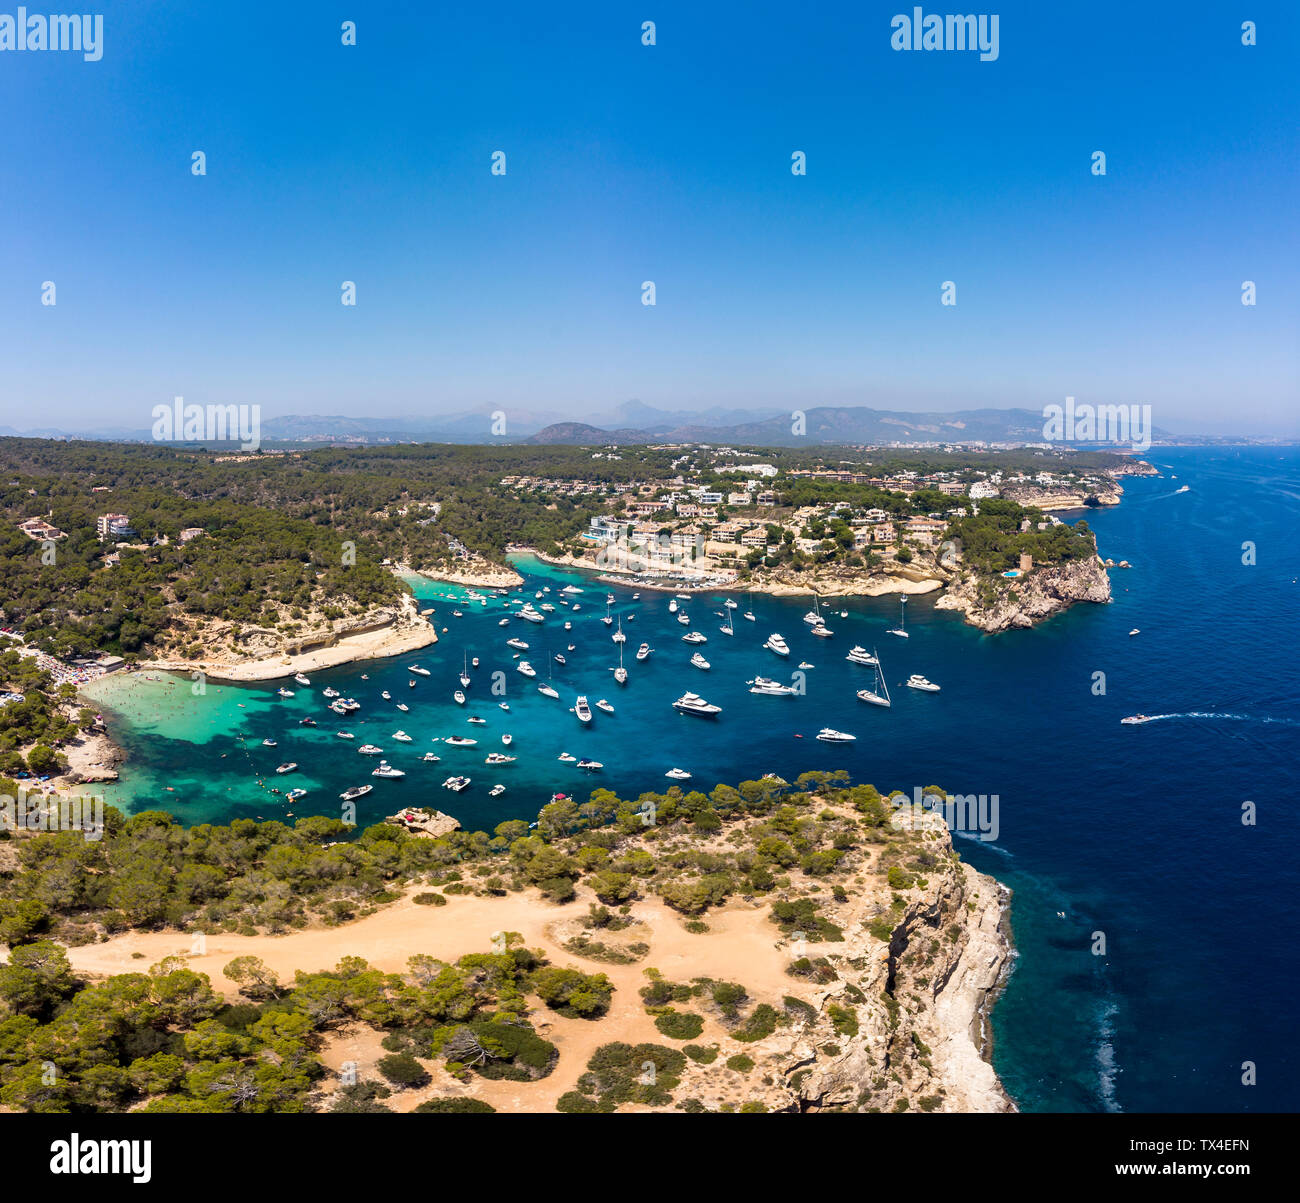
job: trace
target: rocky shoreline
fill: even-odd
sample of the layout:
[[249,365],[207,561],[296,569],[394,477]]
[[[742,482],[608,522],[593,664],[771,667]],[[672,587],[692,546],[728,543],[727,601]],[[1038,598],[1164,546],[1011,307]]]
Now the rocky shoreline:
[[1016,628],[1029,628],[1081,601],[1104,604],[1111,601],[1111,583],[1104,563],[1098,556],[1089,559],[1032,568],[1026,575],[1011,579],[996,577],[991,580],[971,574],[951,585],[935,603],[935,609],[959,610],[967,622],[990,634]]

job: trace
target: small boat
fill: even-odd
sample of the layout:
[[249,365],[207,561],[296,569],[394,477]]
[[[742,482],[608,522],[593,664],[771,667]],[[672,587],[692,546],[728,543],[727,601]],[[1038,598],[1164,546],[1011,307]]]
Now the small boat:
[[384,700],[391,700],[391,694],[386,690],[381,692],[381,698]]
[[603,769],[603,763],[593,759],[581,759],[577,761],[577,767],[590,771],[597,771]]
[[404,770],[397,769],[391,766],[382,759],[380,763],[371,775],[375,777],[394,779],[403,778],[405,774]]
[[503,618],[499,620],[498,626],[509,626],[509,618]]
[[267,738],[262,740],[262,746],[271,747],[278,746],[276,740],[269,738]]
[[477,746],[478,740],[468,737],[454,735],[446,738],[443,742],[449,746],[458,747],[470,747]]
[[314,727],[318,725],[317,720],[309,716],[299,719],[299,725],[304,726],[309,726]]
[[665,777],[677,780],[690,780],[692,775],[688,772],[682,769],[674,767],[665,773]]
[[400,711],[405,712],[409,712],[409,707],[404,703],[397,703],[396,708]]
[[299,684],[305,687],[310,685],[310,679],[305,675],[301,673],[295,674],[293,679]]
[[567,763],[576,763],[577,758],[563,751],[557,758],[559,761]]
[[850,662],[865,666],[876,666],[878,662],[878,657],[859,645],[855,645],[845,657]]
[[607,605],[611,605],[615,603],[615,596],[611,593],[607,593],[606,597],[606,601]]
[[513,740],[513,736],[508,733],[504,733],[501,737],[501,741],[504,746],[510,746]]
[[467,720],[469,723],[479,725],[485,725],[486,721],[484,718],[476,716],[470,716]]
[[548,697],[555,698],[559,697],[558,691],[548,682],[538,686],[538,692]]
[[501,765],[514,763],[518,758],[494,751],[488,754],[485,760],[485,764],[492,765]]
[[408,687],[413,689],[416,685],[416,682],[413,678],[408,681]]
[[463,658],[463,666],[462,673],[459,678],[462,687],[468,687],[470,683],[470,679],[468,673],[468,668],[467,653]]
[[322,696],[333,699],[339,697],[340,695],[339,691],[331,687],[326,687],[322,692]]
[[412,742],[412,737],[407,734],[404,730],[399,730],[393,734],[392,738],[397,741],[402,742]]
[[829,728],[823,728],[815,738],[820,741],[827,742],[844,743],[856,741],[856,736]]
[[643,661],[649,657],[653,649],[646,643],[642,643],[635,654],[638,661]]
[[576,700],[574,711],[579,721],[585,724],[591,722],[592,714],[586,695],[579,695]]
[[815,667],[812,663],[805,661],[800,661],[797,667],[801,670],[808,670]]
[[293,691],[287,689],[287,688],[282,687],[276,690],[279,697],[286,698],[295,696]]
[[466,695],[459,689],[454,691],[453,696],[453,700],[459,705],[464,705],[466,701]]
[[523,651],[529,650],[529,644],[522,640],[515,638],[507,639],[507,645],[518,650]]
[[477,668],[480,666],[480,660],[478,656],[471,658],[470,663],[472,667]]
[[682,593],[673,594],[675,598],[682,601],[690,601],[690,595]]
[[599,699],[595,704],[596,708],[610,714],[616,713],[614,706],[605,699]]
[[709,670],[711,667],[710,663],[701,653],[697,652],[692,655],[690,662],[694,667],[704,670]]
[[372,785],[367,784],[360,786],[351,788],[342,793],[340,796],[344,801],[351,801],[369,794],[373,789]]
[[905,608],[907,600],[906,594],[900,598],[900,622],[898,627],[889,630],[887,633],[904,638],[910,638],[909,634],[905,628]]
[[827,638],[832,637],[833,633],[831,629],[827,627],[823,623],[812,627],[810,634],[816,637]]
[[634,592],[632,596],[634,600],[639,600],[640,596],[640,592]]
[[440,758],[434,753],[428,752],[423,755],[421,759],[426,762],[439,762]]
[[554,612],[556,607],[552,604],[548,602],[544,602],[539,609],[544,612]]
[[1120,719],[1123,725],[1138,725],[1143,724],[1152,720],[1152,716],[1147,716],[1144,714],[1137,714]]
[[296,788],[288,791],[285,795],[286,801],[294,801],[306,795],[308,791],[304,788]]
[[788,646],[780,634],[773,633],[763,645],[763,647],[782,657],[788,657],[790,653]]
[[[369,678],[368,674],[362,673],[360,679],[363,680],[368,680]],[[366,789],[371,788],[369,787],[365,787]]]
[[505,702],[500,702],[498,707],[504,711],[509,711],[510,707],[509,703]]
[[500,784],[495,784],[489,792],[489,795],[493,797],[499,796],[505,792],[505,786]]
[[555,662],[564,665],[567,663],[565,656],[563,654],[557,653],[554,657]]
[[721,712],[721,707],[710,703],[695,693],[688,691],[673,703],[673,707],[681,713],[709,717],[715,716]]
[[756,621],[755,615],[750,611],[746,610],[742,615],[744,619],[752,622]]
[[454,776],[448,778],[442,783],[443,787],[450,789],[457,793],[462,792],[471,785],[471,779],[466,776]]
[[796,692],[795,687],[785,685],[775,680],[759,676],[748,682],[750,686],[749,693],[770,696],[793,696]]
[[906,685],[911,688],[923,691],[932,692],[939,692],[941,687],[931,682],[921,674],[912,674],[907,680]]
[[668,607],[668,611],[675,614],[678,609],[677,601],[674,599],[670,601]]
[[350,740],[355,738],[354,733],[343,731],[336,732],[336,737]]
[[738,603],[729,598],[724,600],[723,605],[729,609],[734,609],[738,608]]
[[532,667],[528,661],[521,660],[515,669],[523,675],[531,678],[536,676],[536,670]]
[[682,625],[690,625],[690,618],[688,614],[683,612],[678,615],[677,621]]
[[1140,634],[1140,629],[1136,628],[1129,631],[1130,637]]
[[841,610],[839,613],[839,617],[842,619],[847,619],[849,615],[847,610]]
[[367,755],[377,755],[382,754],[383,749],[370,743],[366,743],[357,749],[358,754]]
[[426,677],[431,676],[431,671],[417,665],[408,666],[408,671],[413,674]]
[[572,625],[571,621],[566,621],[564,624],[564,630],[572,630]]
[[682,641],[692,644],[702,644],[707,642],[707,638],[701,632],[691,631],[682,637]]
[[281,775],[296,771],[299,765],[295,762],[287,762],[280,765],[275,769],[275,773]]

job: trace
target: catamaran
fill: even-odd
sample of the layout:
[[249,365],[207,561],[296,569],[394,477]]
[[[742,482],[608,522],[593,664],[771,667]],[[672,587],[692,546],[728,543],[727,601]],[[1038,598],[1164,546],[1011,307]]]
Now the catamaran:
[[621,629],[621,616],[620,616],[617,630],[611,637],[614,642],[620,645],[626,641],[626,636]]
[[450,789],[458,793],[468,788],[471,783],[471,779],[466,776],[453,776],[445,780],[442,784],[444,788]]
[[905,608],[907,600],[906,594],[900,598],[900,622],[897,628],[890,629],[887,633],[900,637],[906,638],[910,637],[908,632],[905,629]]

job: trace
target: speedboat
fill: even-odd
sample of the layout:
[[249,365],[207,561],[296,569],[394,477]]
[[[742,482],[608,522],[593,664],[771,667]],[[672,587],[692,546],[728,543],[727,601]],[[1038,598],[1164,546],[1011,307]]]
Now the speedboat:
[[856,741],[856,736],[829,728],[822,728],[815,738],[820,741],[827,742],[844,743]]
[[782,657],[788,657],[790,653],[788,646],[781,635],[775,633],[770,636],[763,646],[767,649]]
[[277,695],[283,698],[293,697],[295,692],[287,689],[287,688],[282,687],[277,690]]
[[860,645],[855,645],[846,656],[846,660],[858,664],[866,666],[876,666],[879,662],[877,657]]
[[565,752],[560,754],[557,758],[559,761],[567,763],[576,763],[577,758]]
[[559,697],[558,691],[548,682],[538,686],[538,692],[548,697],[555,698]]
[[911,688],[929,692],[940,692],[939,686],[931,682],[921,674],[912,674],[907,680],[906,685]]
[[529,650],[529,644],[522,640],[515,638],[507,639],[507,645],[518,650],[523,651]]
[[678,609],[677,601],[674,599],[669,601],[668,610],[669,612],[675,614]]
[[509,711],[510,707],[509,703],[505,702],[500,702],[498,707],[504,711]]
[[1140,634],[1140,629],[1136,628],[1129,631],[1130,637]]
[[509,626],[509,618],[501,618],[498,623],[499,626]]
[[505,792],[505,785],[497,784],[489,791],[489,795],[493,797],[499,796]]
[[483,718],[478,716],[470,716],[467,720],[469,723],[479,725],[485,725],[487,721]]
[[531,678],[536,676],[536,670],[532,667],[528,661],[520,661],[515,670],[524,675]]
[[354,739],[355,737],[353,733],[344,731],[336,731],[336,737],[346,739]]
[[759,676],[747,683],[751,686],[749,692],[755,694],[771,696],[792,696],[797,692],[793,686],[784,685],[778,681]]
[[665,773],[665,777],[676,780],[690,780],[692,775],[688,772],[682,769],[674,767]]
[[396,779],[405,777],[405,771],[390,766],[386,761],[381,760],[380,764],[373,770],[371,775],[376,777]]
[[504,733],[501,737],[501,741],[504,746],[509,746],[513,740],[513,736],[509,733]]
[[339,691],[331,687],[326,687],[322,692],[322,696],[333,699],[339,697],[340,695]]
[[283,775],[295,771],[298,767],[297,762],[286,762],[276,767],[275,773]]
[[709,662],[701,653],[697,652],[692,655],[690,662],[694,667],[705,670],[709,670],[711,666]]
[[540,607],[541,612],[555,612],[555,606],[548,602],[544,602]]
[[428,752],[423,755],[421,759],[426,762],[439,762],[441,758],[432,752]]
[[682,641],[692,644],[702,644],[707,642],[707,637],[699,632],[691,631],[682,637]]
[[693,692],[688,691],[673,703],[673,707],[681,713],[712,717],[720,713],[722,708],[707,701]]
[[408,667],[408,671],[414,674],[427,677],[431,675],[431,671],[419,666],[413,665]]
[[501,765],[514,763],[518,758],[494,751],[488,754],[485,760],[485,764],[492,765]]
[[382,755],[383,749],[367,742],[357,749],[358,753],[364,755]]
[[682,625],[690,625],[690,618],[688,614],[683,612],[678,615],[677,621]]
[[309,716],[300,719],[298,725],[314,727],[318,725],[317,720]]
[[652,651],[651,647],[646,643],[642,643],[638,649],[636,655],[637,661],[642,661],[649,657]]
[[591,722],[592,714],[588,701],[585,695],[579,695],[576,700],[574,711],[580,722],[587,723]]
[[453,776],[445,780],[442,784],[444,788],[448,788],[458,793],[469,787],[471,780],[468,776]]
[[396,708],[400,711],[409,712],[409,706],[404,703],[397,703]]
[[368,784],[351,788],[347,790],[340,795],[341,799],[347,801],[351,801],[369,794],[373,789],[372,785]]
[[267,738],[262,741],[262,746],[271,747],[278,746],[276,740],[269,738]]
[[477,746],[478,740],[468,737],[454,735],[445,738],[443,742],[449,746],[456,747],[470,747]]
[[381,698],[384,700],[391,700],[391,694],[386,690],[381,692]]
[[544,615],[532,606],[531,603],[526,603],[518,612],[517,616],[533,623],[540,623],[544,622]]
[[554,657],[554,661],[564,666],[567,662],[565,657],[563,654],[557,653]]
[[392,738],[397,741],[402,742],[412,742],[412,737],[407,734],[404,730],[399,730],[393,734]]
[[306,795],[308,791],[304,788],[296,788],[288,791],[285,795],[286,801],[294,801]]
[[755,615],[750,611],[746,610],[743,614],[742,617],[746,620],[753,622],[756,621]]
[[1147,722],[1152,721],[1152,716],[1147,716],[1143,713],[1122,718],[1121,723],[1125,725],[1139,725]]
[[593,759],[581,759],[577,761],[577,767],[590,771],[597,771],[603,769],[603,763]]
[[605,699],[599,699],[595,704],[596,707],[604,712],[611,714],[615,713],[615,707]]
[[459,705],[464,705],[466,701],[466,696],[460,689],[453,692],[453,700]]
[[301,673],[296,673],[293,679],[299,684],[305,687],[310,685],[310,679],[305,675]]
[[815,636],[825,638],[832,637],[833,632],[822,623],[813,626],[810,633]]

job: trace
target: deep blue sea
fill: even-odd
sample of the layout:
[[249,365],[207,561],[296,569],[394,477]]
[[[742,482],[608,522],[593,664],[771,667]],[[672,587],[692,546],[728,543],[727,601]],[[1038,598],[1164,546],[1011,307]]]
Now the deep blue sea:
[[[722,593],[684,603],[712,669],[693,669],[667,594],[613,587],[625,633],[629,684],[612,681],[618,651],[601,623],[607,586],[570,571],[524,561],[525,597],[578,583],[580,611],[551,615],[542,627],[511,618],[501,598],[451,614],[463,592],[426,581],[416,586],[441,633],[439,644],[409,656],[313,673],[311,687],[279,700],[273,685],[209,687],[198,696],[184,678],[116,686],[105,708],[130,759],[110,797],[129,810],[163,806],[190,822],[337,812],[340,791],[373,780],[356,746],[369,739],[409,775],[402,781],[377,780],[358,817],[368,823],[410,801],[440,806],[471,828],[534,815],[555,790],[578,794],[599,784],[626,796],[670,786],[664,771],[680,765],[702,789],[775,771],[789,779],[810,768],[842,768],[885,791],[937,784],[954,793],[998,795],[998,840],[959,839],[962,855],[1011,886],[1016,965],[993,1012],[995,1067],[1022,1110],[1229,1111],[1295,1110],[1300,878],[1291,776],[1300,748],[1300,681],[1293,644],[1300,629],[1300,453],[1294,448],[1154,449],[1163,478],[1128,478],[1121,506],[1089,514],[1102,554],[1133,566],[1112,570],[1113,604],[1078,606],[1033,630],[985,636],[922,597],[907,603],[908,640],[885,633],[898,622],[899,598],[832,600],[827,617],[833,639],[814,639],[802,619],[809,600],[737,595],[734,638],[719,633]],[[843,659],[853,642],[878,648],[895,705],[884,711],[855,699],[873,673]],[[756,674],[785,677],[806,659],[806,697],[753,697],[744,683]],[[669,704],[687,688],[724,707],[717,721],[678,716]],[[524,655],[562,694],[552,701],[516,671],[511,635],[532,645]],[[364,704],[351,719],[330,715],[318,691],[329,684]],[[569,710],[579,692],[616,705],[583,729]],[[481,657],[463,709],[451,700],[464,654]],[[517,764],[496,770],[482,763],[508,730]],[[855,745],[823,745],[812,738],[823,725],[857,734]],[[784,663],[760,646],[772,631],[783,633],[793,653]],[[561,752],[604,762],[597,776],[556,761]],[[473,787],[459,796],[438,787],[454,771],[471,775]],[[480,738],[474,750],[449,749],[433,740],[456,733]],[[943,689],[928,695],[901,686],[916,671]],[[292,806],[267,790],[294,784],[311,792]],[[509,713],[490,691],[493,671],[503,672]],[[1142,727],[1119,724],[1133,712],[1162,716]],[[303,767],[283,779],[269,772],[286,759]],[[631,657],[642,640],[656,649],[643,665]],[[409,689],[412,662],[433,671]],[[1258,808],[1255,826],[1242,825],[1244,802]],[[1242,1085],[1244,1062],[1253,1062],[1257,1085]],[[296,725],[305,714],[320,719],[316,730]],[[408,745],[390,739],[400,727],[414,738]]]

